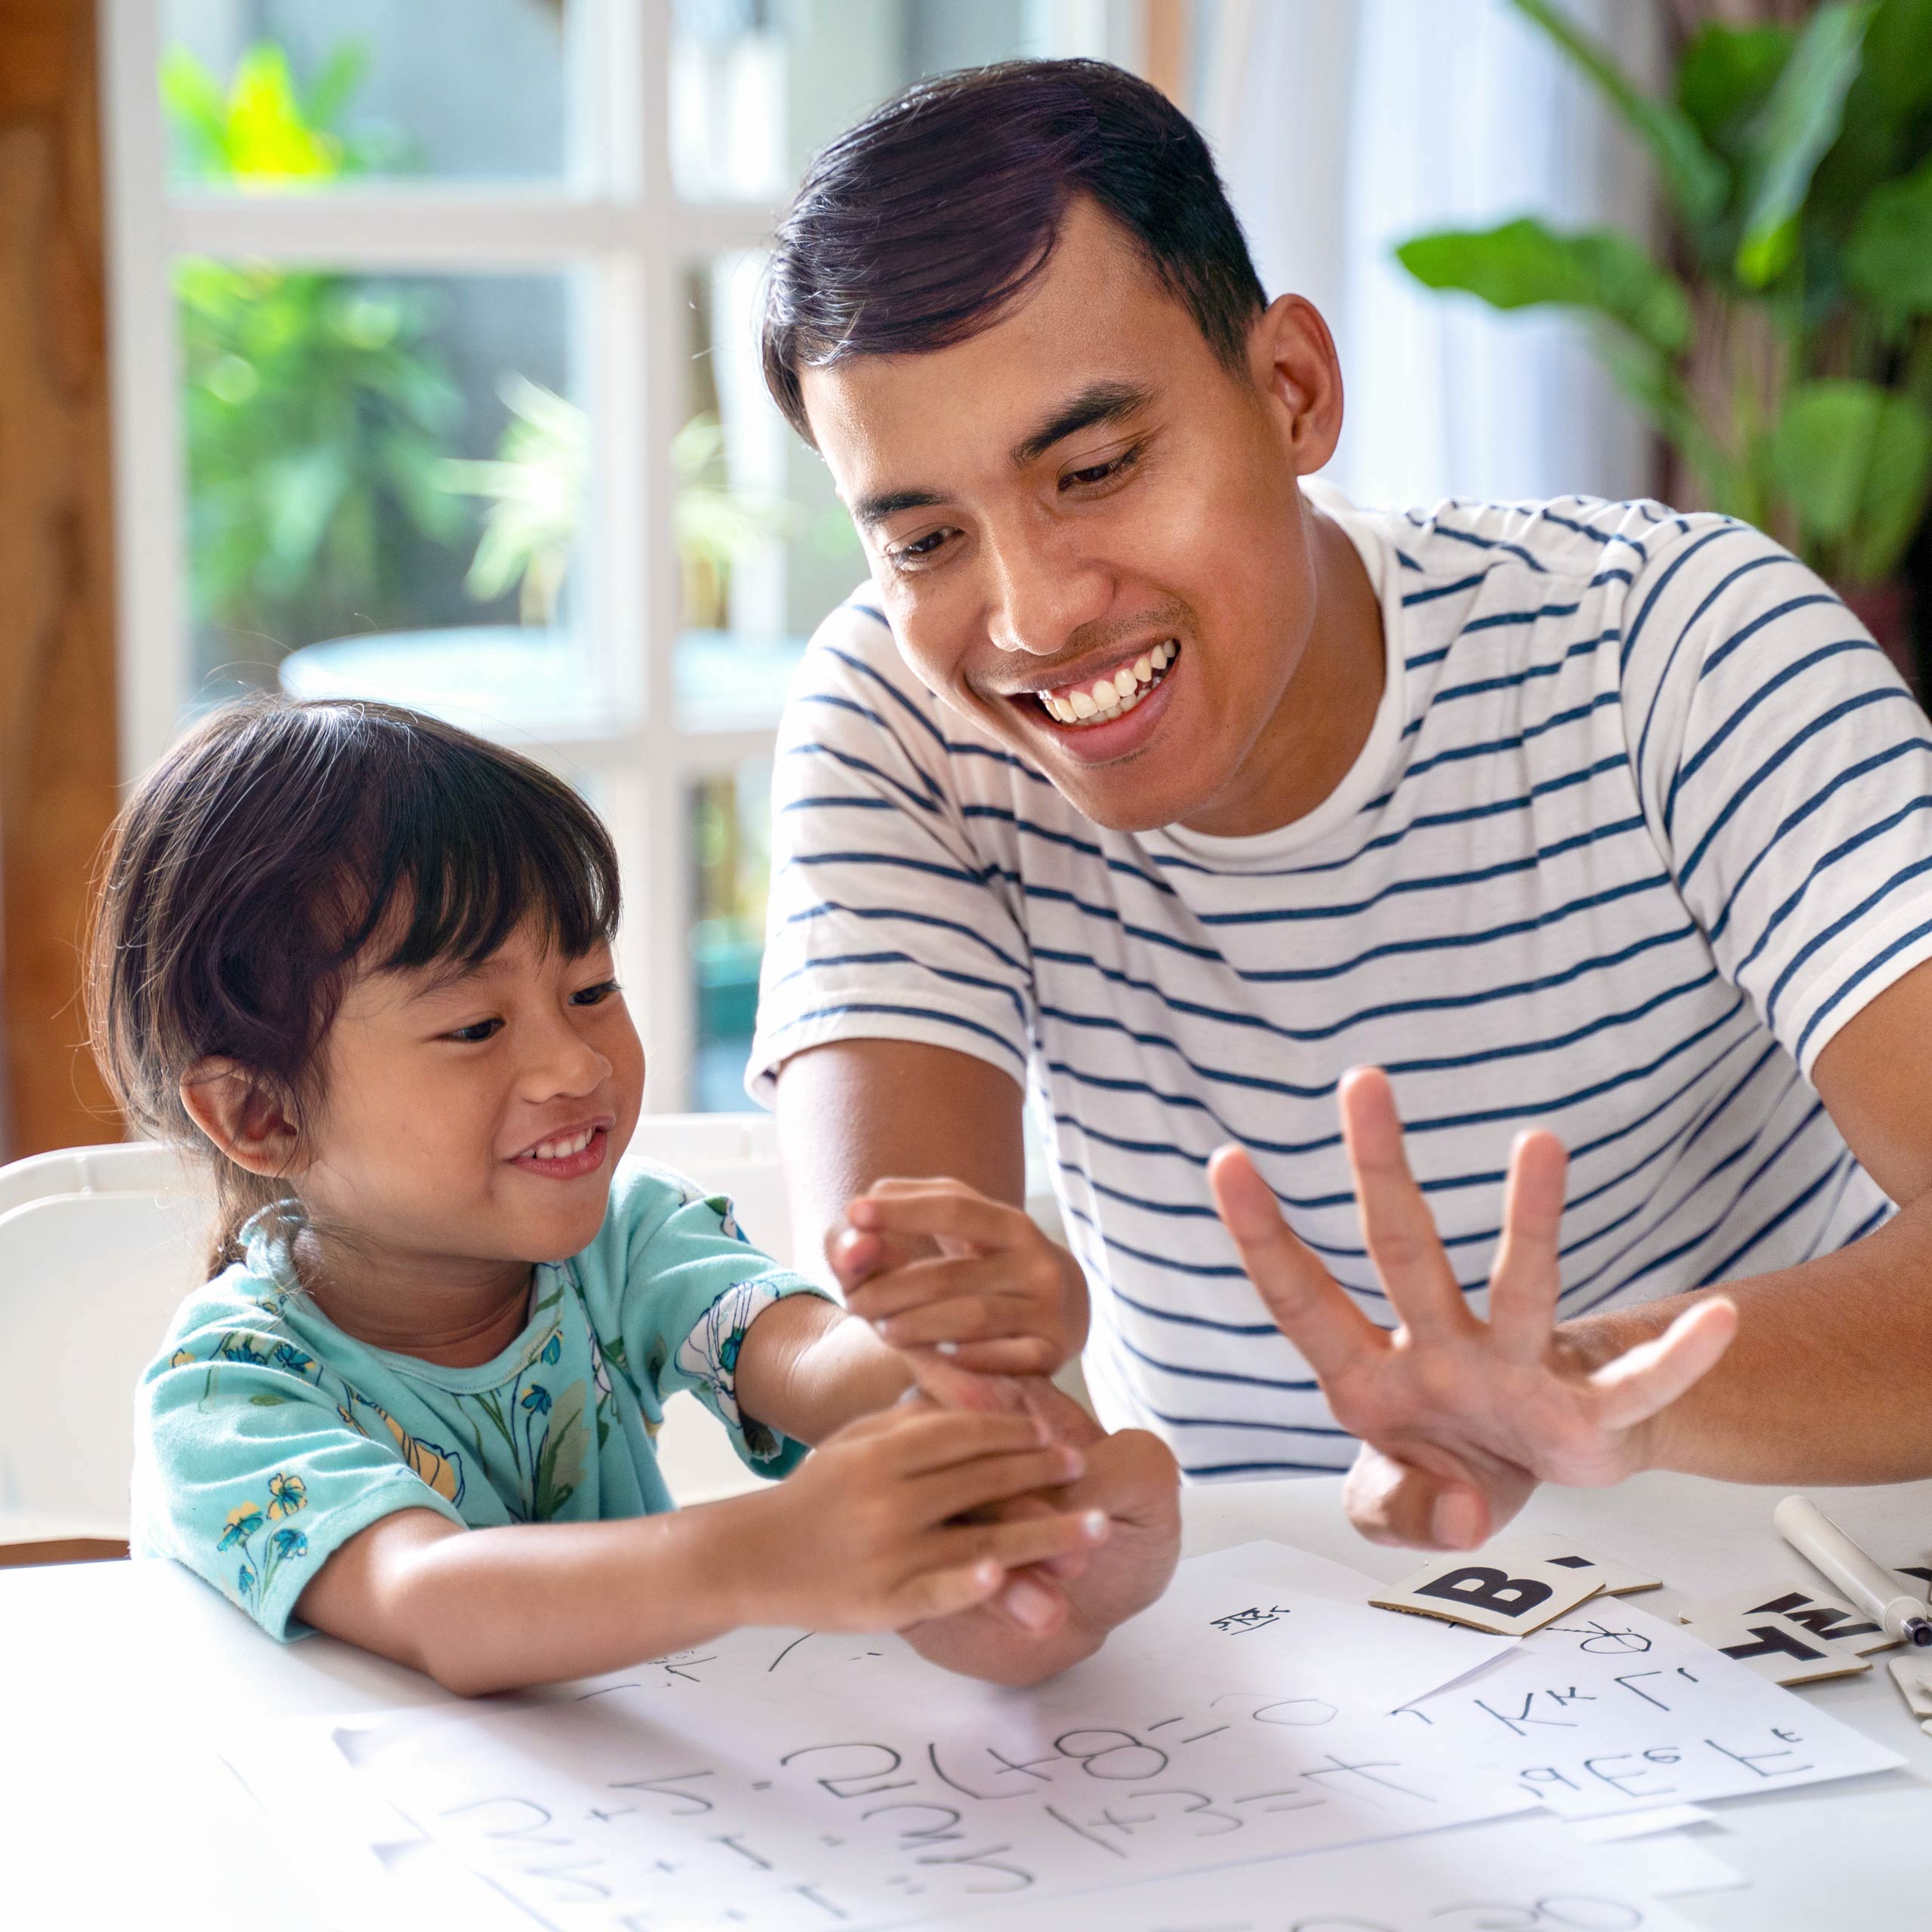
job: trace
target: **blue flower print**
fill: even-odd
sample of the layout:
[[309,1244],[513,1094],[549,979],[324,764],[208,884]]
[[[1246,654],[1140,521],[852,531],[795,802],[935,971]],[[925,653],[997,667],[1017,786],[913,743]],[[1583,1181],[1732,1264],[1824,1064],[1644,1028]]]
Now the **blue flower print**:
[[552,1408],[552,1399],[547,1390],[541,1385],[532,1384],[525,1391],[520,1405],[524,1410],[540,1414],[547,1414]]
[[269,1358],[272,1365],[291,1373],[306,1376],[308,1371],[314,1366],[313,1358],[285,1341],[276,1345]]
[[239,1506],[228,1514],[226,1527],[217,1545],[218,1551],[226,1551],[239,1543],[244,1545],[262,1526],[264,1517],[259,1505],[251,1502]]
[[557,1331],[552,1333],[536,1359],[547,1365],[555,1366],[560,1361],[561,1353],[561,1331]]
[[241,1599],[258,1607],[278,1567],[285,1561],[306,1558],[309,1547],[305,1534],[290,1527],[278,1528],[270,1538],[266,1558],[250,1546],[252,1540],[269,1519],[291,1516],[307,1506],[306,1485],[298,1474],[281,1470],[268,1478],[269,1502],[266,1510],[256,1501],[246,1502],[229,1511],[217,1549],[225,1552],[239,1545],[242,1559],[236,1573],[236,1589]]

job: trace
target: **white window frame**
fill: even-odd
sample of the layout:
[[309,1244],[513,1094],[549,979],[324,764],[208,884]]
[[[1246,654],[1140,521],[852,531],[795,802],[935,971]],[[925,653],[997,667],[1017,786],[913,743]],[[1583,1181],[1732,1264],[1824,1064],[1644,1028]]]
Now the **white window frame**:
[[[583,276],[590,287],[571,365],[599,426],[583,563],[583,629],[598,643],[614,692],[610,728],[528,749],[596,789],[623,860],[628,911],[620,939],[620,968],[651,1062],[646,1103],[651,1112],[684,1112],[689,1104],[697,1029],[690,924],[689,788],[694,780],[772,755],[771,729],[700,729],[678,718],[672,683],[681,611],[669,448],[685,408],[681,292],[691,268],[768,242],[782,204],[685,201],[673,187],[668,136],[672,10],[668,0],[573,0],[566,14],[566,112],[571,149],[564,178],[554,183],[475,186],[405,180],[317,194],[244,195],[170,189],[158,78],[164,40],[160,0],[97,0],[101,25],[118,568],[119,762],[125,783],[149,767],[178,731],[191,679],[178,337],[171,269],[179,257],[248,257],[344,272],[476,273],[546,270]],[[1122,42],[1122,8],[1104,0],[1033,0],[1043,51],[1106,51],[1140,65]]]

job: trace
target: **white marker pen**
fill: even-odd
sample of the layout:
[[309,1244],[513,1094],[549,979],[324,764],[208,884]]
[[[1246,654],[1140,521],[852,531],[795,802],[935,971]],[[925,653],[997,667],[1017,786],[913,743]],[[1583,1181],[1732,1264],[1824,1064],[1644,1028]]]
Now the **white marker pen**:
[[1786,1540],[1867,1616],[1880,1623],[1888,1634],[1920,1647],[1932,1644],[1932,1605],[1903,1589],[1900,1577],[1876,1561],[1805,1497],[1791,1496],[1780,1503],[1774,1512],[1774,1523]]

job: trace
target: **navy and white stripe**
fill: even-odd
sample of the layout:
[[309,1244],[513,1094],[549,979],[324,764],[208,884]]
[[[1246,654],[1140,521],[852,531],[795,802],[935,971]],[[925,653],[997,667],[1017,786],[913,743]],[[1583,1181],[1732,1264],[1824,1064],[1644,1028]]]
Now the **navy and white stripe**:
[[1392,1318],[1366,1259],[1335,1122],[1334,1085],[1349,1066],[1379,1063],[1393,1075],[1414,1165],[1473,1306],[1481,1307],[1510,1140],[1526,1124],[1552,1128],[1572,1149],[1561,1306],[1571,1314],[1794,1264],[1869,1232],[1888,1211],[1806,1081],[1816,1055],[1863,1005],[1932,952],[1932,734],[1884,655],[1820,580],[1758,531],[1728,519],[1571,498],[1548,504],[1449,503],[1407,517],[1334,507],[1381,589],[1389,678],[1372,736],[1343,785],[1307,819],[1252,839],[1106,832],[1080,817],[1044,778],[924,691],[863,594],[821,630],[794,686],[777,772],[774,891],[752,1091],[792,1052],[842,1037],[891,1037],[953,1047],[1026,1081],[1096,1308],[1086,1373],[1104,1420],[1157,1429],[1197,1478],[1339,1468],[1351,1455],[1303,1362],[1270,1324],[1209,1206],[1204,1163],[1229,1138],[1253,1149],[1297,1229],[1377,1319]]

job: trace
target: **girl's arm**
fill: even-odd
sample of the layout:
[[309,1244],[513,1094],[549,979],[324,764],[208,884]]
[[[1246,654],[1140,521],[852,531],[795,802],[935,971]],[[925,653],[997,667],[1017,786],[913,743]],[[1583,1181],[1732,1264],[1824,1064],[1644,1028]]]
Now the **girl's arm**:
[[473,1695],[597,1674],[701,1644],[743,1623],[875,1632],[954,1614],[986,1601],[1001,1587],[1008,1570],[1091,1549],[1109,1533],[1106,1513],[1096,1509],[970,1524],[951,1519],[1078,1478],[1084,1460],[1031,1415],[976,1414],[897,1404],[841,1431],[787,1480],[752,1496],[621,1521],[461,1529],[429,1510],[403,1510],[361,1531],[328,1558],[299,1599],[298,1614],[315,1627],[424,1672],[457,1694]]

